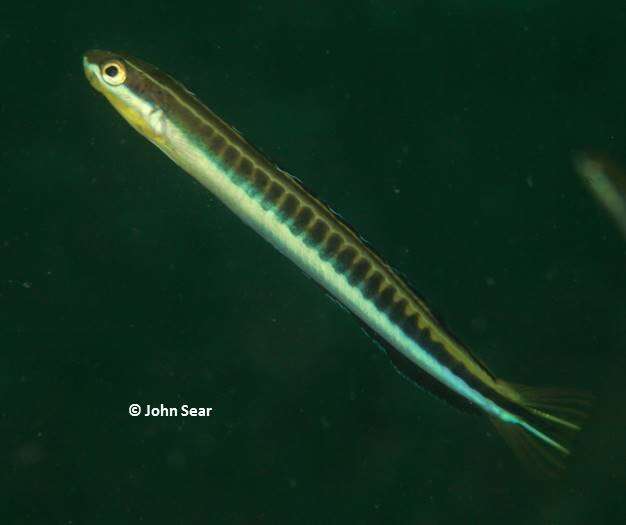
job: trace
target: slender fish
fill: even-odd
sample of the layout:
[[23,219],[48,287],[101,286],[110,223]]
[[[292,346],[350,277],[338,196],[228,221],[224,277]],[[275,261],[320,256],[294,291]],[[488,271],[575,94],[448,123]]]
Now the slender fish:
[[598,155],[580,153],[574,157],[574,165],[579,175],[595,198],[605,209],[612,218],[624,237],[626,239],[626,174],[610,161]]
[[395,365],[403,374],[449,402],[470,412],[486,414],[518,455],[546,474],[558,473],[570,451],[568,441],[579,428],[589,406],[589,396],[576,391],[526,387],[503,381],[495,376],[444,328],[425,303],[389,265],[325,204],[313,196],[294,178],[273,164],[177,81],[155,67],[125,54],[93,50],[83,56],[84,71],[88,80],[132,126],[222,201],[238,216],[321,285],[336,300],[354,314],[383,347]]

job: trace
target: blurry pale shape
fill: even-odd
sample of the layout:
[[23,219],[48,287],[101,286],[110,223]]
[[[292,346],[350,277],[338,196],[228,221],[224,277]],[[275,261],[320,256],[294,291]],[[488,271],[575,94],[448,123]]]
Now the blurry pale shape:
[[581,153],[574,158],[574,165],[577,172],[597,201],[602,205],[612,218],[626,239],[626,177],[623,172],[609,161],[597,156]]

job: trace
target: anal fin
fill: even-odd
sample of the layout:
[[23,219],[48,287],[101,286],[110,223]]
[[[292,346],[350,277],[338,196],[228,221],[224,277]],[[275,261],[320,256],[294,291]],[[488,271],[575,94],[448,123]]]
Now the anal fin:
[[422,369],[398,350],[383,339],[366,325],[363,324],[363,329],[372,339],[387,355],[398,372],[404,377],[415,384],[451,406],[463,412],[476,415],[482,413],[478,407],[462,396],[458,394]]

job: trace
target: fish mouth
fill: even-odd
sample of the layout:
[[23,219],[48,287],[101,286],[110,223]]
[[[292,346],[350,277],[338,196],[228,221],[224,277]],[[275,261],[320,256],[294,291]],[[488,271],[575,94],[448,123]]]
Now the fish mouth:
[[88,52],[84,54],[82,60],[84,73],[87,79],[94,89],[99,90],[100,83],[98,73],[99,75],[99,67],[97,63],[92,60]]
[[114,57],[114,54],[110,52],[101,50],[93,49],[85,52],[82,57],[83,69],[87,79],[96,90],[101,91],[101,86],[102,80],[100,74],[100,66]]

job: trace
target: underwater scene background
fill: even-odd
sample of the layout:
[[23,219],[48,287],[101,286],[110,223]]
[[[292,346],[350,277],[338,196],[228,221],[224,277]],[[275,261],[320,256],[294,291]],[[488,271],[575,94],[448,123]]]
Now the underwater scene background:
[[[626,8],[619,2],[404,0],[395,2],[233,2],[23,3],[0,7],[1,98],[0,185],[0,482],[3,523],[97,524],[156,523],[371,523],[436,525],[458,523],[556,524],[623,523],[626,518],[626,383],[626,281],[624,240],[575,174],[571,155],[582,150],[601,151],[626,167]],[[531,478],[486,420],[461,414],[403,379],[358,324],[290,263],[132,129],[90,87],[82,73],[81,56],[90,47],[126,51],[168,71],[262,151],[331,205],[416,287],[456,335],[499,376],[520,383],[592,390],[597,403],[563,477],[550,483]],[[212,407],[211,417],[130,417],[129,404]]]

